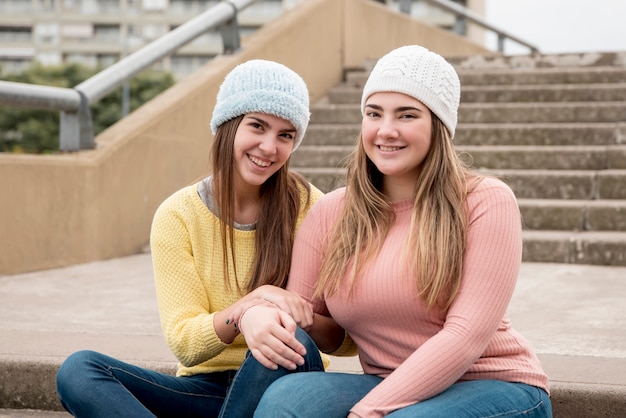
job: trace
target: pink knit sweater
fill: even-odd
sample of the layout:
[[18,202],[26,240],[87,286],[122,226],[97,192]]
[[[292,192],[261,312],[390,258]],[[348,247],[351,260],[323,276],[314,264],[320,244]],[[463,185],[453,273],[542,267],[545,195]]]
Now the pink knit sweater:
[[[469,227],[463,277],[460,290],[452,306],[444,313],[428,309],[418,297],[414,277],[401,261],[410,223],[412,201],[402,201],[393,204],[396,220],[385,241],[381,251],[357,280],[352,296],[348,297],[348,286],[344,285],[337,294],[313,303],[316,313],[332,316],[350,335],[356,343],[364,372],[386,378],[351,410],[362,417],[380,417],[398,409],[437,395],[459,380],[493,379],[531,384],[548,390],[548,379],[528,342],[510,326],[506,311],[514,290],[521,261],[522,246],[520,214],[514,194],[504,183],[496,179],[488,178],[482,181],[468,198]],[[295,242],[292,268],[288,287],[310,300],[319,271],[324,239],[340,213],[345,189],[339,189],[323,197],[310,211],[299,231]]]

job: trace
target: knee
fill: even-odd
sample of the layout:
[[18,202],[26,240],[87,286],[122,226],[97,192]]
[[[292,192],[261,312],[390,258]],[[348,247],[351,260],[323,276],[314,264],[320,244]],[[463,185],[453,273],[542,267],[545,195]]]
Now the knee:
[[299,366],[298,371],[324,371],[324,366],[320,352],[317,346],[310,336],[304,331],[300,328],[297,328],[296,333],[296,339],[306,348],[305,365],[303,366]]
[[94,368],[97,363],[96,359],[100,354],[86,349],[72,354],[64,361],[57,372],[56,378],[57,390],[60,396],[68,394],[72,392],[74,388],[78,390],[84,390],[85,380],[91,375],[90,370]]
[[311,349],[319,350],[318,349],[315,343],[311,337],[304,330],[299,327],[296,330],[296,338],[307,350],[308,351]]
[[290,416],[287,412],[290,408],[288,400],[291,396],[285,396],[286,393],[289,393],[289,379],[284,379],[289,376],[285,376],[284,378],[279,379],[271,384],[264,392],[255,411],[254,417],[256,418],[261,417]]

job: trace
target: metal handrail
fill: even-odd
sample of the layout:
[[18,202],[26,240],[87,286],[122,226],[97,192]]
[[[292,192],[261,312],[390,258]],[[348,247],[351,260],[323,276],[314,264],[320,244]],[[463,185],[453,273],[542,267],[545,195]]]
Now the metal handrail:
[[[240,47],[240,37],[236,14],[258,0],[224,0],[211,8],[135,52],[129,55],[73,88],[64,88],[0,81],[0,105],[10,105],[38,109],[60,111],[60,144],[59,149],[63,152],[94,148],[95,144],[89,105],[94,103],[121,86],[136,75],[209,30],[219,28],[221,32],[225,53],[232,52]],[[429,3],[455,14],[457,19],[463,18],[496,33],[498,37],[499,52],[504,52],[504,39],[509,39],[527,47],[533,52],[538,52],[538,48],[496,27],[469,10],[449,0],[425,0]],[[400,0],[400,12],[410,14],[412,0]]]
[[[463,18],[476,24],[481,27],[496,33],[498,38],[498,51],[502,53],[504,52],[504,41],[508,39],[513,41],[530,49],[532,53],[538,53],[539,49],[534,45],[527,42],[516,36],[505,31],[486,21],[482,17],[460,5],[449,0],[424,0],[428,3],[436,6],[454,14],[457,19]],[[400,0],[400,10],[404,13],[410,14],[412,0]]]
[[237,21],[237,13],[258,0],[227,0],[217,4],[206,11],[91,77],[73,88],[62,88],[3,81],[0,81],[0,104],[47,110],[59,110],[61,115],[60,122],[60,151],[73,151],[94,148],[95,144],[89,106],[123,85],[128,80],[209,30],[220,28],[225,52],[231,52],[240,46],[240,37]]

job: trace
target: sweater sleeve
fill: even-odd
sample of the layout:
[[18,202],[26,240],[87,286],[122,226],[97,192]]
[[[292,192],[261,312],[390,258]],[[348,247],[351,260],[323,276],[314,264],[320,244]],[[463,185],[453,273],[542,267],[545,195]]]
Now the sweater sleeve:
[[461,286],[458,294],[448,312],[442,329],[414,352],[394,371],[350,410],[363,418],[384,416],[396,410],[437,395],[457,381],[481,356],[501,323],[514,290],[521,261],[522,246],[520,214],[515,197],[510,189],[500,181],[493,179],[484,179],[468,198],[469,225]]
[[214,357],[229,346],[221,342],[213,326],[213,311],[209,305],[206,290],[201,278],[196,269],[189,230],[193,209],[186,196],[184,190],[167,199],[159,208],[154,217],[150,238],[157,297],[164,337],[170,348],[182,365],[189,367],[196,365]]

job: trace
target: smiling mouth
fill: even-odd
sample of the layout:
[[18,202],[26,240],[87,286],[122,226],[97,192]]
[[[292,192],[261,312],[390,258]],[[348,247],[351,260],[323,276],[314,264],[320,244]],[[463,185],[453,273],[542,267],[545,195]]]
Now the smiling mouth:
[[268,167],[272,164],[272,162],[267,160],[263,160],[256,157],[248,154],[248,157],[250,161],[251,161],[256,165],[263,168]]
[[378,147],[381,151],[386,152],[390,152],[399,150],[403,148],[404,147],[396,146],[389,146],[379,145]]

